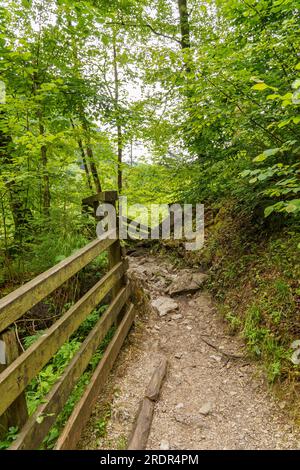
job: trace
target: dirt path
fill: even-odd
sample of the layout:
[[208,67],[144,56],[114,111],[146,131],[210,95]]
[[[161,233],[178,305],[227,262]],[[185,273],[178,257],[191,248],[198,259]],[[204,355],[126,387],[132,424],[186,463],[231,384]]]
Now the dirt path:
[[[300,449],[300,432],[289,421],[284,409],[285,403],[277,403],[271,395],[260,371],[256,365],[247,360],[242,341],[229,335],[226,326],[214,308],[208,294],[199,290],[194,293],[185,293],[172,298],[178,304],[176,309],[161,317],[155,308],[141,316],[121,353],[106,389],[101,396],[78,447],[86,449],[125,449],[138,406],[152,373],[162,354],[169,359],[169,368],[155,412],[148,444],[148,449]],[[166,259],[141,255],[130,260],[131,271],[140,280],[157,306],[157,299],[165,293],[169,286],[188,275],[187,271],[175,269]],[[161,314],[168,309],[168,303],[159,306]]]

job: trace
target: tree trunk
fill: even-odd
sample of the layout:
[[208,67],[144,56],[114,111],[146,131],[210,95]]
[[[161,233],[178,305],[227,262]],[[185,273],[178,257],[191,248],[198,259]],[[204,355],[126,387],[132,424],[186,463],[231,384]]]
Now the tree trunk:
[[117,123],[117,142],[118,164],[118,191],[120,195],[122,188],[122,171],[123,151],[123,147],[122,128],[120,120],[119,111],[119,78],[118,74],[117,55],[116,43],[116,39],[114,36],[113,41],[113,60],[114,72],[115,94],[115,110],[117,115],[116,119]]
[[181,38],[181,45],[182,49],[187,49],[191,47],[190,38],[190,33],[189,18],[187,4],[187,0],[178,0],[178,4],[180,20]]
[[[12,177],[9,182],[6,182],[6,186],[9,196],[9,200],[10,208],[13,218],[15,229],[15,239],[18,240],[22,239],[25,231],[28,232],[30,228],[30,223],[32,219],[32,213],[26,206],[25,194],[21,184],[16,182]],[[1,166],[4,164],[10,165],[14,162],[11,153],[12,143],[12,139],[0,130],[0,162]],[[0,118],[3,118],[3,114],[0,112]]]
[[[86,176],[87,184],[90,190],[92,191],[92,187],[90,171],[86,157],[82,140],[80,137],[77,140],[79,149],[80,149],[83,164]],[[75,125],[72,118],[71,119],[71,124],[73,129],[75,130]]]
[[187,4],[187,0],[178,0],[178,5],[180,22],[181,38],[181,46],[182,50],[187,52],[187,53],[184,57],[184,62],[186,70],[189,73],[191,70],[190,61],[188,55],[188,51],[189,51],[191,47],[190,34],[190,29],[188,9]]
[[99,176],[94,158],[93,150],[92,149],[90,139],[90,131],[88,127],[87,122],[82,110],[80,111],[81,117],[80,115],[83,128],[85,130],[86,134],[87,143],[86,144],[86,152],[90,166],[93,179],[95,186],[97,194],[98,193],[102,192],[101,184],[100,181]]
[[117,132],[118,152],[118,190],[119,194],[121,193],[123,184],[122,177],[122,162],[123,158],[122,141],[122,128],[119,124],[117,127]]
[[[86,133],[87,142],[86,143],[86,157],[85,154],[84,149],[82,141],[78,142],[81,152],[83,158],[83,162],[85,169],[89,188],[92,189],[88,165],[89,165],[97,193],[103,192],[102,190],[99,176],[95,161],[93,152],[90,141],[90,131],[88,127],[86,119],[82,102],[79,102],[79,116],[82,126]],[[74,70],[78,78],[82,78],[80,70],[80,62],[78,58],[78,46],[75,41],[74,37],[71,37],[72,48],[74,59]],[[70,9],[69,7],[66,8],[68,28],[73,29],[72,23],[72,19],[70,15]]]
[[[51,202],[50,187],[50,182],[48,170],[48,164],[47,149],[46,145],[42,145],[41,148],[42,175],[42,189],[43,213],[46,218],[50,219],[50,206]],[[45,131],[44,126],[42,123],[42,119],[40,111],[39,114],[39,127],[40,135],[44,137]]]
[[82,157],[84,169],[86,174],[87,184],[90,190],[92,191],[92,186],[90,172],[86,158],[82,140],[79,137],[78,141],[78,145],[80,149]]
[[102,192],[101,184],[100,181],[96,165],[94,159],[94,157],[92,149],[90,143],[87,144],[87,149],[86,149],[89,160],[91,171],[96,189],[97,194],[98,193]]

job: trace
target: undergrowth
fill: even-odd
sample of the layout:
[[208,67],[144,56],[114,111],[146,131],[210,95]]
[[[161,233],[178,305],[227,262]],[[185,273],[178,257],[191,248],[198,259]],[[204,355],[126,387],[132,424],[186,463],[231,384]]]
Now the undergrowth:
[[[107,307],[102,305],[93,311],[80,326],[76,332],[57,352],[49,362],[31,382],[26,389],[26,398],[29,415],[31,415],[43,401],[52,387],[62,375],[66,367],[80,347],[85,338],[95,325]],[[78,381],[61,412],[44,440],[42,447],[44,449],[52,449],[64,425],[71,414],[75,405],[79,400],[89,382],[94,371],[102,357],[105,350],[112,338],[116,328],[112,327],[102,342],[93,356],[87,368]],[[5,449],[9,447],[18,434],[18,428],[12,426],[4,438],[0,442],[0,449]],[[29,348],[44,332],[40,330],[36,335],[28,336],[23,340],[25,348]],[[46,417],[40,416],[40,423]]]
[[235,216],[233,206],[229,205],[220,211],[213,224],[209,228],[209,233],[206,245],[199,255],[200,261],[208,270],[210,277],[208,285],[233,333],[239,332],[243,336],[252,356],[263,361],[266,367],[267,377],[271,383],[286,380],[298,382],[300,371],[299,366],[292,363],[291,343],[300,338],[300,319],[299,250],[300,236],[296,226],[292,225],[272,230],[261,226],[259,231],[250,217]]

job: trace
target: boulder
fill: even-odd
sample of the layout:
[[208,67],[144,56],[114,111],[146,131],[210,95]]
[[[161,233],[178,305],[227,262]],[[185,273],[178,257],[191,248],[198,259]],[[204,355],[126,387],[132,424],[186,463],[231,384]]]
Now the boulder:
[[168,290],[169,295],[173,296],[183,293],[195,291],[200,289],[202,285],[208,276],[206,274],[198,272],[192,272],[188,271],[178,275],[172,282],[169,287]]
[[152,299],[151,305],[157,312],[160,317],[164,316],[171,312],[172,312],[178,309],[178,304],[174,300],[169,297],[165,296],[160,296],[153,300]]

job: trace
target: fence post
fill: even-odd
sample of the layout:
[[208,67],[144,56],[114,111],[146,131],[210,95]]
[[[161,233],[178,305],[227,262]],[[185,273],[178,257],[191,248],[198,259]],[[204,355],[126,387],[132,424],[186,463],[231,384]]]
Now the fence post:
[[[122,257],[122,253],[120,241],[119,236],[118,210],[117,203],[118,199],[118,195],[116,191],[115,198],[115,200],[110,200],[111,204],[115,207],[117,216],[117,238],[116,243],[112,245],[109,249],[108,255],[109,261],[109,269],[112,269],[115,265],[121,261]],[[115,284],[114,288],[112,290],[112,298],[114,299],[118,293],[125,280],[123,275],[123,278]]]
[[[28,413],[25,395],[23,391],[4,413],[0,417],[0,438],[5,436],[10,427],[16,427],[20,430],[28,419]],[[0,344],[1,354],[0,373],[17,358],[20,354],[21,350],[15,331],[11,329],[4,332],[0,335]]]
[[[106,191],[108,192],[103,192],[98,195],[99,201],[104,202],[110,203],[115,207],[117,215],[117,237],[116,242],[109,248],[108,253],[108,257],[109,269],[111,269],[118,263],[122,260],[124,254],[121,247],[119,236],[118,210],[117,203],[118,199],[118,195],[117,191]],[[121,286],[125,284],[125,277],[124,277],[118,281],[112,290],[112,298],[114,299],[118,293],[121,288]]]
[[[118,195],[117,191],[105,191],[97,194],[97,195],[86,198],[82,201],[83,205],[85,208],[89,207],[93,208],[95,216],[96,217],[97,208],[100,202],[104,202],[112,204],[116,208],[117,214],[117,237],[116,241],[108,250],[108,259],[109,269],[111,269],[118,263],[126,256],[125,250],[121,246],[119,236],[119,229],[118,210],[117,203],[118,199]],[[113,288],[111,293],[113,300],[121,288],[126,282],[126,273],[116,284]]]

